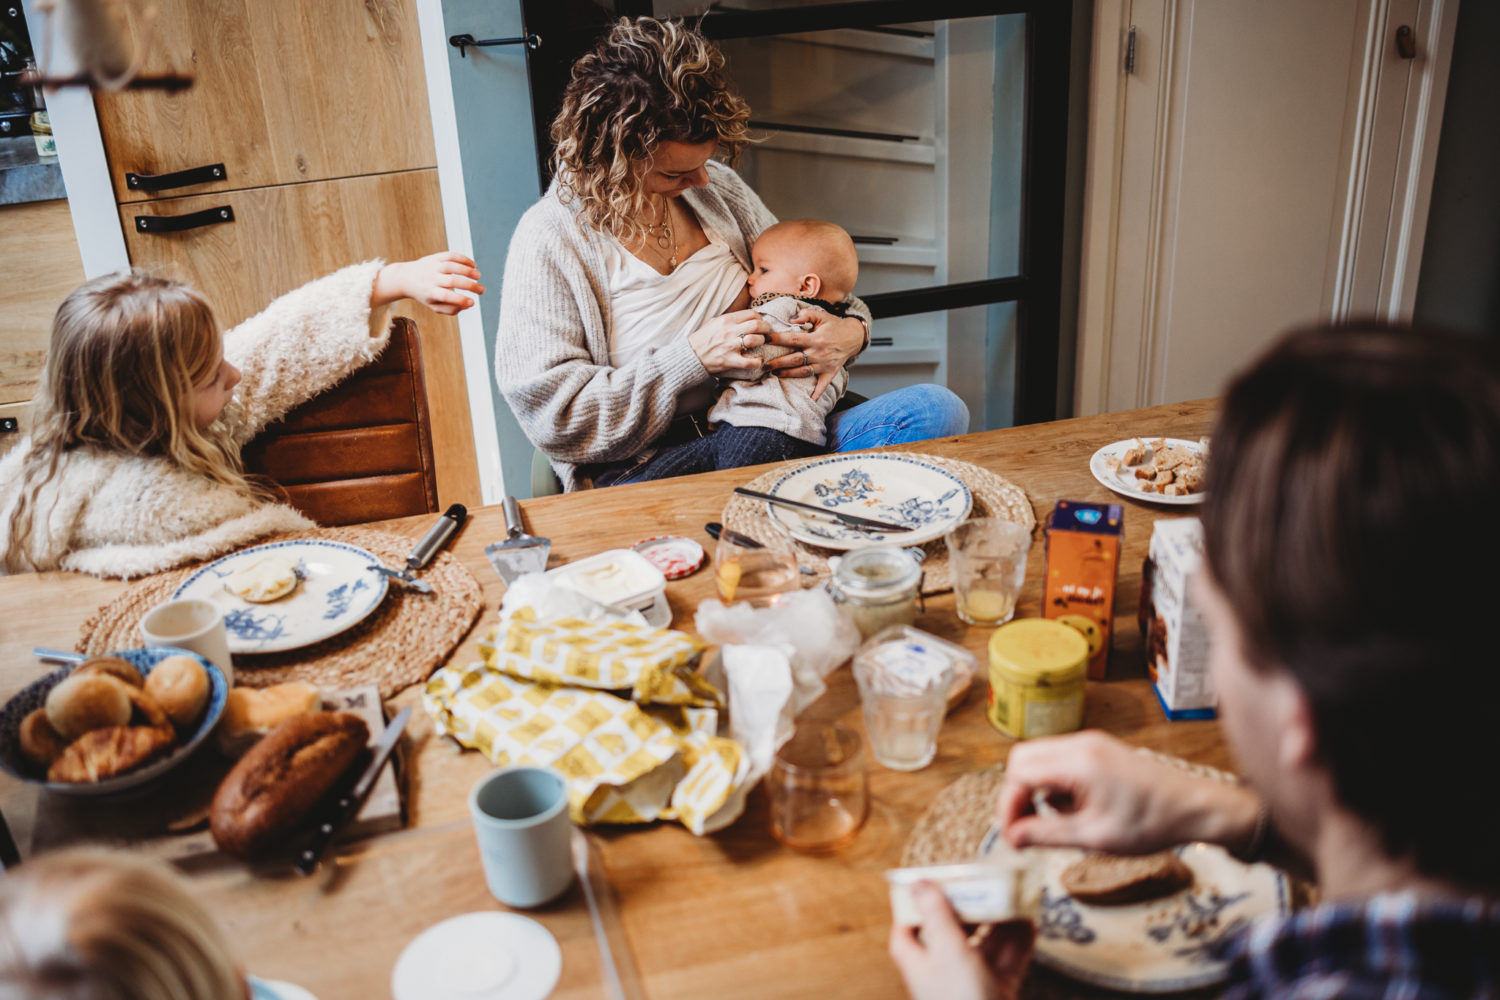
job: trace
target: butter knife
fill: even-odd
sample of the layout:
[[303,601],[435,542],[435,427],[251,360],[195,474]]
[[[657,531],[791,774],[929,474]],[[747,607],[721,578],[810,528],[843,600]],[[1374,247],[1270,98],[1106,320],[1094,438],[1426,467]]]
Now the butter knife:
[[905,532],[913,530],[911,527],[845,513],[736,486],[733,493],[750,498],[764,501],[769,503],[829,516],[848,526],[863,530],[875,530],[889,532]]
[[397,744],[411,715],[411,706],[407,705],[389,722],[374,746],[372,759],[349,792],[340,798],[331,812],[329,819],[319,825],[311,844],[299,854],[295,867],[299,874],[310,875],[315,871],[321,858],[337,835],[356,816]]

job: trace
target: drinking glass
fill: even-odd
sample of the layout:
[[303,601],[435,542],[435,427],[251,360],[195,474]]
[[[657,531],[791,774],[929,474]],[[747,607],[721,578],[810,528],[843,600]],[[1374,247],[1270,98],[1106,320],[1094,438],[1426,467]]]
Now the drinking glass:
[[1011,620],[1023,584],[1031,538],[1029,530],[1015,522],[1000,518],[980,517],[963,522],[946,534],[958,616],[970,625],[994,627]]
[[853,671],[859,690],[872,755],[879,764],[894,770],[918,770],[930,763],[936,754],[938,734],[946,714],[948,694],[955,676],[955,662],[949,651],[951,645],[912,628],[889,628],[865,644],[855,656]]
[[836,851],[850,843],[866,819],[868,808],[867,778],[860,737],[854,730],[840,723],[827,721],[801,722],[791,738],[779,748],[766,782],[770,798],[772,834],[787,847],[806,852]]
[[763,607],[775,603],[779,595],[800,589],[800,571],[796,554],[786,540],[775,535],[762,541],[760,548],[738,544],[725,532],[718,541],[714,557],[714,574],[719,593],[725,603],[747,602],[756,607]]

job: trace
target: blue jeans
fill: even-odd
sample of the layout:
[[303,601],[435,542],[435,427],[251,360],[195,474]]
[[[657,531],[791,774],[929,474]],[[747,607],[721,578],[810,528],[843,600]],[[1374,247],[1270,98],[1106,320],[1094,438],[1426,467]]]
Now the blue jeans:
[[[822,450],[779,433],[758,428],[723,428],[708,437],[663,447],[648,463],[636,463],[633,459],[608,465],[593,476],[596,487],[646,481],[699,472],[803,457],[821,452],[846,452],[967,433],[970,417],[965,403],[950,390],[934,384],[921,384],[897,389],[827,417],[828,443]],[[730,448],[730,437],[714,442],[727,431],[734,437]]]
[[912,442],[967,433],[969,426],[969,413],[963,401],[950,390],[934,384],[919,384],[892,391],[847,409],[831,414],[827,421],[829,451],[844,452]]

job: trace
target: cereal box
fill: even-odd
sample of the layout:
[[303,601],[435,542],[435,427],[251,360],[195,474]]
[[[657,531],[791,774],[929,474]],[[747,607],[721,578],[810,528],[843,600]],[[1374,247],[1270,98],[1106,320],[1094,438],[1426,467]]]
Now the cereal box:
[[1044,617],[1061,620],[1080,629],[1091,644],[1087,676],[1097,680],[1106,677],[1123,518],[1122,505],[1059,500],[1048,518],[1046,533],[1046,572],[1044,588]]
[[1148,668],[1160,701],[1169,719],[1213,718],[1216,700],[1209,670],[1209,636],[1195,596],[1195,579],[1203,570],[1203,533],[1199,519],[1188,517],[1157,521],[1154,525],[1147,566],[1152,580],[1148,598],[1143,590],[1142,618],[1145,624],[1145,646]]

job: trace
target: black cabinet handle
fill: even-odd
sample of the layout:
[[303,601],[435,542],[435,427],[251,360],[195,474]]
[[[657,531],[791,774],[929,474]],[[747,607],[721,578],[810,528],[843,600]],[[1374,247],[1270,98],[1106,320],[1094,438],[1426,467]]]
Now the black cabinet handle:
[[164,174],[139,174],[129,171],[125,175],[127,187],[132,190],[147,191],[159,191],[226,180],[227,174],[224,163],[217,163]]
[[234,218],[232,207],[225,205],[179,216],[135,216],[136,227],[139,232],[156,234],[179,232],[210,225],[232,222]]
[[450,35],[449,44],[459,49],[461,57],[466,58],[466,47],[483,47],[522,44],[530,51],[535,51],[539,49],[542,43],[541,37],[533,32],[522,36],[509,38],[477,39],[470,33]]

